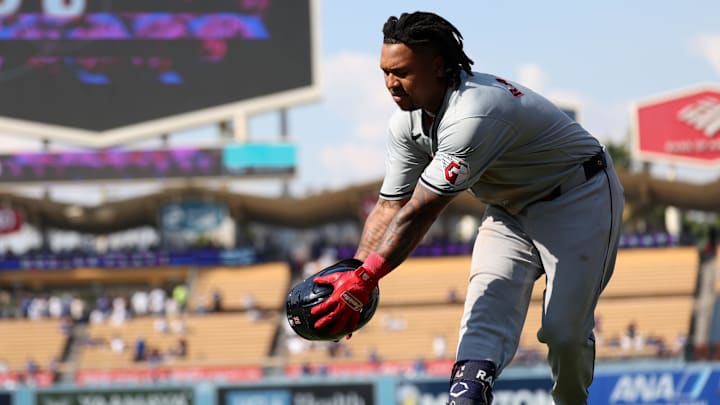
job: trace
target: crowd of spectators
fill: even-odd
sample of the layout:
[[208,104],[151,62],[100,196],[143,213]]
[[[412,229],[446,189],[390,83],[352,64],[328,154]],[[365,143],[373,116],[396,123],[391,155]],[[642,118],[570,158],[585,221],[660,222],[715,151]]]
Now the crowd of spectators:
[[[687,335],[679,331],[670,343],[665,337],[649,332],[638,330],[637,322],[633,320],[628,323],[623,333],[618,335],[607,337],[602,333],[602,329],[596,326],[595,333],[597,343],[602,346],[611,349],[616,356],[629,358],[636,357],[683,358],[687,343]],[[600,323],[596,318],[596,324]]]
[[[0,290],[0,317],[13,319],[42,320],[57,320],[59,331],[69,339],[73,337],[73,327],[77,324],[110,324],[121,328],[128,319],[139,317],[154,317],[154,333],[175,334],[179,337],[175,346],[166,351],[143,346],[143,337],[138,336],[136,342],[126,342],[119,334],[109,338],[86,336],[79,343],[87,347],[101,347],[119,354],[126,353],[133,344],[133,358],[138,361],[156,362],[166,358],[181,358],[186,355],[188,342],[184,335],[185,325],[182,317],[189,309],[189,291],[187,286],[181,283],[167,288],[157,287],[145,289],[128,289],[111,292],[105,291],[95,294],[88,290],[42,291],[38,292],[25,289],[8,290],[4,289]],[[216,290],[207,309],[201,306],[197,308],[197,312],[222,311],[222,295]],[[42,367],[29,356],[25,373],[31,377]],[[0,358],[0,376],[3,372],[3,363]],[[55,366],[51,364],[46,366],[49,371]]]
[[[70,322],[86,322],[95,323],[110,322],[114,324],[121,324],[131,317],[163,314],[172,315],[183,313],[188,309],[189,292],[186,285],[179,284],[171,288],[156,287],[149,289],[132,289],[115,293],[102,292],[95,294],[91,291],[42,291],[38,292],[21,289],[14,291],[6,289],[0,290],[0,318],[20,318],[33,320],[46,319],[57,319]],[[211,308],[197,308],[200,311],[221,309],[221,298],[217,292]]]

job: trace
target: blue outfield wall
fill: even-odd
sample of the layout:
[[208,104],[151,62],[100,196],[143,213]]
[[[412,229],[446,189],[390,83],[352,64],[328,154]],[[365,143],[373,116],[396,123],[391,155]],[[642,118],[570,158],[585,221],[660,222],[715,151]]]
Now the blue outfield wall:
[[[161,384],[126,386],[113,385],[93,387],[62,386],[51,389],[20,388],[14,391],[0,392],[0,405],[375,405],[445,405],[449,383],[447,378],[375,376],[366,378],[310,377],[296,379],[270,378],[258,383],[229,385],[207,382],[191,384]],[[646,362],[638,363],[598,364],[588,405],[709,405],[720,404],[720,363],[704,363],[690,364],[667,362]],[[529,368],[509,368],[496,383],[494,405],[552,405],[550,394],[551,382],[547,366]]]

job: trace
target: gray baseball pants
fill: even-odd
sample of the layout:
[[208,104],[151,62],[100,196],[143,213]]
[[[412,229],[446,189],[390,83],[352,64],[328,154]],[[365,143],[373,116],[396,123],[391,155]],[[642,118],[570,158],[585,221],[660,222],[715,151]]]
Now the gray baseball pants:
[[623,190],[613,168],[610,157],[606,154],[608,167],[586,181],[581,166],[577,175],[583,177],[553,200],[533,203],[516,216],[496,206],[489,206],[485,212],[473,250],[471,271],[457,351],[457,360],[491,360],[498,366],[498,374],[510,363],[517,349],[535,280],[544,273],[546,280],[541,328],[537,334],[539,340],[548,346],[548,359],[554,381],[552,395],[556,405],[581,405],[587,402],[588,390],[593,378],[595,354],[594,329],[594,312],[599,295],[612,275],[619,241],[624,203]]

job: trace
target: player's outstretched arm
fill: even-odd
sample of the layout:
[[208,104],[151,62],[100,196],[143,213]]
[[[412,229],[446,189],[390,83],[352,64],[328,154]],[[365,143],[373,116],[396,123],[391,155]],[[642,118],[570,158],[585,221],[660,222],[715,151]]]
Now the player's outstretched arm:
[[428,230],[440,214],[457,194],[451,195],[438,195],[419,182],[411,198],[395,215],[387,228],[378,247],[374,251],[385,259],[386,265],[389,269],[393,269],[401,264],[417,246],[424,237]]
[[316,278],[315,283],[333,285],[333,292],[325,301],[312,308],[311,314],[319,317],[313,326],[318,329],[326,329],[333,335],[345,331],[355,331],[363,308],[369,303],[372,291],[377,287],[379,279],[403,262],[419,243],[438,216],[455,196],[439,196],[420,184],[416,188],[414,194],[406,203],[386,201],[379,201],[366,222],[361,245],[357,256],[364,263],[354,271],[334,274]]
[[380,197],[371,211],[366,220],[358,247],[354,257],[363,262],[371,252],[376,251],[391,221],[400,210],[410,199],[409,197],[399,200],[387,200]]

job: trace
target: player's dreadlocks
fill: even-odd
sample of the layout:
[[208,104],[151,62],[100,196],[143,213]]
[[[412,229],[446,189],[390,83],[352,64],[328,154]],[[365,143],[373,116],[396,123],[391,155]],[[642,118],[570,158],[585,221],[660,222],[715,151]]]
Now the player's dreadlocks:
[[433,13],[417,11],[413,13],[402,13],[399,18],[392,16],[387,20],[383,27],[384,43],[389,44],[403,43],[411,48],[424,47],[435,49],[445,60],[448,83],[452,88],[457,88],[460,83],[460,69],[472,76],[471,66],[474,62],[463,52],[463,37],[456,27],[443,18]]

